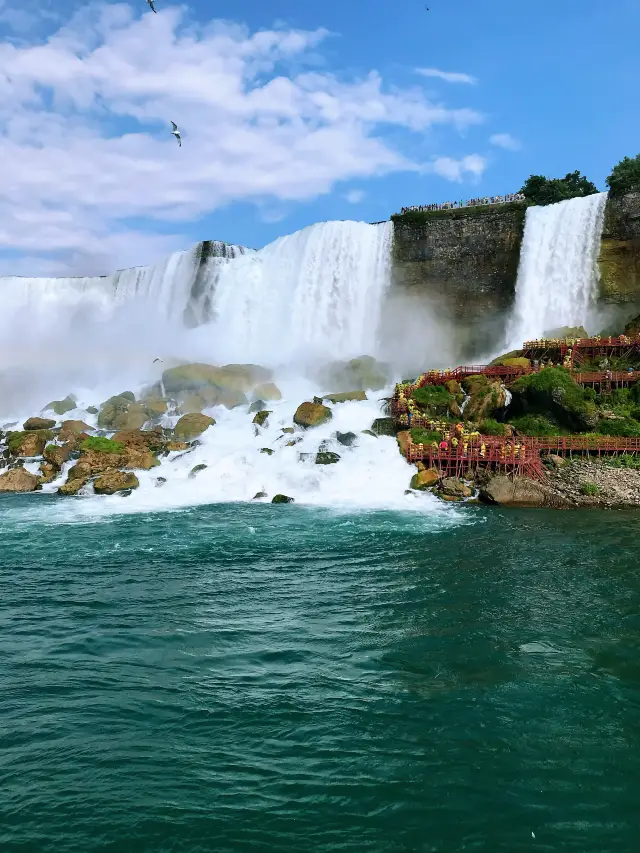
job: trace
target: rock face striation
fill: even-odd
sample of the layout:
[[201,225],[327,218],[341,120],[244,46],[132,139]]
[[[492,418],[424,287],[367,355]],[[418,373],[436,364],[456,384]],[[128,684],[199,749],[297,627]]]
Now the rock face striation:
[[394,290],[403,289],[417,297],[426,296],[433,304],[434,310],[455,321],[461,339],[468,340],[471,351],[481,349],[494,337],[513,304],[526,209],[526,204],[497,206],[480,210],[458,211],[439,216],[427,216],[423,218],[399,217],[395,219],[393,263],[392,271]]

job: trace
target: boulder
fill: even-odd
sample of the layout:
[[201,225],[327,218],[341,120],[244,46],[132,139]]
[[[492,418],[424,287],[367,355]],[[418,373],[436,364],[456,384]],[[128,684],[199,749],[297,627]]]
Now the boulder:
[[131,392],[127,392],[110,398],[102,404],[98,417],[98,426],[103,429],[112,430],[140,429],[149,418],[142,404],[135,402],[135,398]]
[[269,455],[269,456],[273,455],[275,451],[273,449],[264,447],[260,449],[260,453],[263,454]]
[[396,422],[393,417],[384,417],[375,419],[371,426],[371,431],[378,436],[382,435],[387,436],[395,437],[397,433]]
[[296,424],[305,428],[317,427],[327,422],[332,419],[332,413],[330,409],[324,405],[311,402],[305,402],[300,405],[296,411],[293,419]]
[[531,361],[525,357],[508,357],[498,361],[495,363],[499,366],[522,369],[527,370],[531,368]]
[[334,464],[340,461],[340,455],[334,452],[326,451],[321,451],[316,454],[315,460],[315,464],[321,465]]
[[143,400],[141,404],[149,418],[150,419],[161,418],[168,410],[168,403],[163,397],[152,397]]
[[355,401],[364,401],[368,399],[365,391],[360,390],[358,391],[350,391],[328,394],[324,395],[323,399],[335,404],[344,402]]
[[[522,356],[522,350],[513,350],[503,354],[495,358],[489,362],[489,366],[498,366],[502,365],[505,359],[517,358]],[[463,382],[464,385],[464,379]]]
[[40,465],[40,479],[43,484],[52,482],[58,475],[59,471],[59,467],[49,462],[43,461]]
[[366,435],[368,435],[375,438],[378,438],[377,434],[370,429],[366,429],[361,431],[361,434]]
[[157,477],[155,481],[155,485],[157,488],[161,487],[167,482],[166,478],[162,477]]
[[278,387],[272,382],[257,385],[253,390],[253,396],[264,401],[278,401],[282,399],[282,394]]
[[167,393],[178,393],[186,391],[194,391],[199,393],[204,389],[223,389],[246,393],[258,383],[267,381],[271,379],[271,371],[256,365],[228,365],[221,367],[199,363],[183,365],[165,370],[163,374],[163,384]]
[[190,446],[187,442],[179,441],[168,441],[165,446],[165,453],[175,452],[179,452],[188,450]]
[[191,439],[200,435],[211,426],[215,425],[215,420],[207,415],[196,413],[191,413],[182,416],[179,420],[174,429],[175,435],[181,439]]
[[500,381],[492,381],[482,385],[476,385],[471,388],[469,392],[469,399],[464,410],[464,419],[478,423],[484,420],[493,418],[496,413],[505,407],[506,401],[506,392]]
[[295,430],[293,427],[286,427],[281,430],[283,434],[294,434]]
[[8,446],[12,455],[30,458],[41,456],[48,441],[53,437],[53,432],[46,430],[26,432],[10,432],[7,436]]
[[32,417],[25,421],[23,427],[24,432],[25,431],[49,430],[56,426],[56,420],[36,417]]
[[50,444],[45,447],[43,453],[44,459],[58,470],[70,459],[73,448],[69,444],[57,445]]
[[109,471],[99,476],[94,483],[94,490],[96,494],[107,495],[111,495],[126,490],[139,488],[139,483],[138,478],[132,472],[118,471]]
[[59,495],[68,496],[77,495],[80,490],[87,484],[89,477],[79,477],[73,478],[69,477],[63,485],[59,487],[58,492]]
[[631,337],[635,337],[640,335],[640,315],[632,319],[625,325],[624,330],[624,334]]
[[425,469],[414,474],[411,480],[410,488],[416,490],[426,490],[436,485],[440,478],[440,473],[435,469]]
[[36,491],[40,486],[40,480],[37,476],[32,474],[20,467],[16,467],[1,475],[0,476],[0,493],[26,493]]
[[521,377],[511,387],[512,398],[508,412],[509,419],[524,415],[541,415],[573,432],[594,432],[599,422],[598,410],[594,402],[585,397],[585,390],[575,382],[569,373],[561,368],[555,367],[542,369],[539,373]]
[[411,442],[411,434],[409,430],[404,430],[397,433],[396,437],[399,447],[401,453],[406,456],[409,445]]
[[486,503],[500,505],[523,506],[544,506],[548,504],[547,493],[544,487],[533,481],[522,477],[516,477],[512,480],[505,475],[498,475],[490,478],[487,484],[480,490],[480,500]]
[[86,408],[87,413],[94,415],[98,414],[99,410],[96,406],[90,406]]
[[260,411],[264,409],[266,404],[264,400],[258,399],[253,402],[249,407],[248,414],[252,414]]
[[261,427],[265,425],[271,412],[267,410],[263,410],[256,413],[253,419],[252,423],[256,425]]
[[65,420],[62,423],[59,435],[58,436],[61,441],[68,441],[72,436],[92,432],[93,428],[81,420]]
[[185,392],[184,394],[180,395],[178,407],[178,411],[183,414],[200,413],[209,405],[214,405],[213,401],[209,403],[201,396],[194,392]]
[[462,480],[453,477],[449,477],[442,480],[440,490],[443,495],[462,498],[471,497],[472,491]]
[[563,326],[543,332],[542,339],[553,340],[560,340],[568,338],[571,339],[588,338],[589,334],[583,326],[573,327]]
[[126,448],[132,448],[149,451],[156,453],[165,449],[167,442],[161,429],[158,427],[151,430],[131,429],[118,431],[113,435],[112,440],[121,444]]
[[278,494],[273,497],[271,502],[275,504],[286,504],[294,502],[294,498],[282,494]]
[[69,470],[67,478],[67,484],[73,480],[82,480],[86,483],[92,474],[92,470],[91,465],[84,461],[80,461]]
[[448,390],[450,394],[457,398],[462,398],[463,394],[461,385],[456,380],[452,379],[444,382],[444,387]]
[[208,465],[204,463],[200,463],[192,468],[189,474],[189,478],[195,478],[197,474],[206,469]]
[[59,400],[53,401],[46,405],[43,410],[53,410],[57,415],[61,416],[68,412],[76,408],[76,402],[74,398],[69,395],[63,400]]
[[543,458],[543,462],[547,462],[555,468],[564,468],[569,464],[567,459],[563,457],[554,454],[550,454]]
[[253,500],[262,499],[267,497],[268,496],[266,492],[262,491],[256,493],[252,499]]
[[352,446],[357,440],[356,434],[352,432],[336,432],[336,440],[342,445],[348,447]]
[[369,356],[361,356],[346,362],[340,361],[332,363],[322,371],[321,380],[325,386],[335,388],[337,392],[353,390],[381,390],[390,382],[391,372],[389,366]]

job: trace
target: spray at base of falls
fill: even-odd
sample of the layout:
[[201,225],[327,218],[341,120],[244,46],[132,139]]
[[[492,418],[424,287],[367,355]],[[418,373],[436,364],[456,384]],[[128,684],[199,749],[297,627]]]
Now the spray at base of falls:
[[587,325],[597,297],[599,278],[598,259],[607,193],[598,194],[572,199],[551,205],[530,207],[527,211],[516,288],[515,306],[508,330],[508,349],[520,348],[524,340],[537,338],[552,329],[564,326],[576,327]]
[[[296,504],[342,510],[398,510],[434,514],[458,523],[456,510],[427,493],[405,493],[415,470],[399,452],[395,438],[362,434],[381,413],[381,399],[331,404],[333,419],[322,426],[306,430],[296,428],[295,434],[283,433],[281,429],[291,426],[293,414],[300,401],[311,397],[314,389],[296,382],[283,388],[288,398],[268,406],[272,410],[265,428],[256,428],[245,406],[230,410],[218,406],[207,410],[217,422],[199,437],[200,444],[188,453],[173,453],[151,471],[135,471],[141,486],[129,496],[59,498],[55,511],[62,521],[110,514],[182,509],[193,505],[227,502],[251,502],[257,492],[266,492],[268,502],[275,494],[284,494],[294,498]],[[320,446],[341,456],[338,462],[326,465],[314,464]],[[356,434],[355,444],[349,448],[336,441],[336,432],[352,432]],[[44,492],[55,492],[66,476],[66,470],[58,480],[43,487]],[[193,477],[190,473],[196,465],[207,465]],[[76,410],[72,416],[84,415],[89,423],[92,417]],[[263,447],[274,450],[272,455],[260,452]],[[160,488],[157,484],[158,476],[167,480]],[[286,445],[291,439],[299,440],[292,447]]]

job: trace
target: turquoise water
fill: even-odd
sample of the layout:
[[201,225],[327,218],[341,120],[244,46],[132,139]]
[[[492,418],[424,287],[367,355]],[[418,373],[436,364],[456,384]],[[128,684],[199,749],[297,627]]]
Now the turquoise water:
[[222,505],[169,513],[76,517],[53,497],[0,498],[0,677],[0,852],[5,853],[264,851],[401,851],[577,851],[587,853],[636,850],[640,824],[640,579],[637,556],[640,516],[622,513],[491,512],[478,508],[425,517],[387,513],[343,515],[291,506]]

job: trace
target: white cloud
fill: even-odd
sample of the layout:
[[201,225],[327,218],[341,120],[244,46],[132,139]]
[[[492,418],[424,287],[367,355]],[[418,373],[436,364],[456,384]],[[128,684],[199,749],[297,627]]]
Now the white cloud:
[[[0,43],[0,249],[39,259],[38,270],[106,271],[134,263],[144,263],[190,240],[180,234],[183,225],[237,200],[274,208],[329,193],[337,182],[424,168],[398,147],[391,146],[379,132],[391,127],[421,134],[438,123],[459,130],[484,119],[472,109],[454,109],[429,101],[419,88],[388,88],[376,72],[352,81],[312,69],[287,74],[290,64],[314,63],[326,31],[273,30],[251,33],[243,26],[217,21],[201,27],[186,19],[185,9],[173,7],[141,15],[124,3],[92,5],[81,11],[49,38],[29,44]],[[169,119],[176,120],[184,135],[181,149],[170,135]],[[445,178],[462,172],[441,167]]]
[[352,189],[347,192],[344,197],[347,202],[351,204],[357,204],[361,202],[365,197],[365,191],[358,189]]
[[461,182],[466,171],[475,177],[480,177],[486,169],[487,163],[486,159],[477,154],[472,154],[457,160],[453,158],[445,157],[436,158],[432,165],[432,170],[440,176],[452,181]]
[[461,83],[474,85],[478,82],[477,78],[469,74],[457,72],[448,72],[433,68],[418,68],[414,70],[419,74],[425,77],[438,78],[450,83]]
[[499,133],[491,136],[489,141],[493,145],[509,150],[518,150],[522,147],[519,141],[508,133]]

